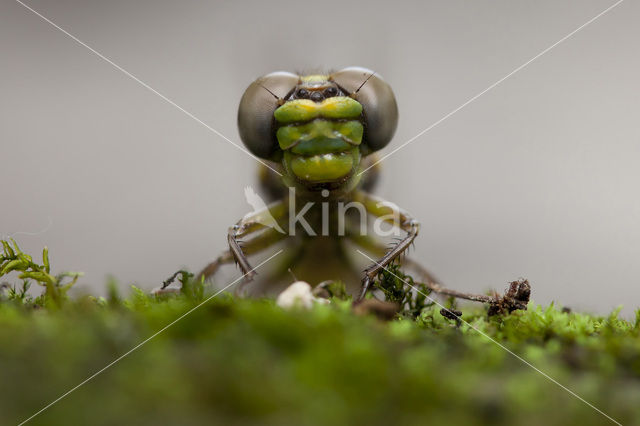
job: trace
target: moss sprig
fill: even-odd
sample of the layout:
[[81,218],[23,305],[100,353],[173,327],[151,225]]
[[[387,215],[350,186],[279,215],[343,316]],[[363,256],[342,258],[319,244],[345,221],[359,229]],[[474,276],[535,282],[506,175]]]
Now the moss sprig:
[[[67,297],[66,293],[84,273],[78,272],[64,272],[54,275],[51,271],[48,248],[44,247],[42,253],[42,264],[35,262],[31,256],[23,252],[15,240],[11,237],[9,241],[0,239],[2,246],[2,253],[0,257],[0,278],[14,272],[18,272],[18,277],[22,282],[20,287],[10,286],[7,298],[24,303],[34,303],[38,305],[51,305],[59,308]],[[28,290],[32,281],[42,286],[45,290],[42,296],[35,300],[28,296]]]

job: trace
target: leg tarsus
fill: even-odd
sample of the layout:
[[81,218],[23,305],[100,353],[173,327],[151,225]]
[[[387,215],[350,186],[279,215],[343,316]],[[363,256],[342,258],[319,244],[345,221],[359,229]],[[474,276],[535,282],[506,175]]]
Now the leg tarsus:
[[[420,275],[420,279],[427,288],[437,294],[489,304],[489,315],[494,315],[503,312],[511,312],[518,309],[525,309],[529,300],[531,289],[527,280],[512,281],[509,288],[502,297],[498,294],[490,295],[481,295],[461,292],[443,287],[435,276],[421,264],[407,256],[403,256],[401,265],[412,269]],[[366,250],[384,258],[391,252],[394,246],[388,247],[371,237],[350,232],[347,235],[352,242]],[[357,303],[363,300],[375,277],[370,275],[374,270],[370,267],[365,270],[365,277],[362,282],[362,290],[355,302]]]
[[[286,236],[272,228],[268,228],[255,221],[244,218],[228,230],[228,238],[229,250],[225,251],[212,262],[207,265],[195,278],[196,282],[205,281],[214,275],[222,265],[229,264],[236,261],[245,275],[244,282],[249,282],[256,275],[248,262],[246,255],[255,253],[267,248],[284,237]],[[166,289],[182,271],[178,271],[168,279],[164,281],[162,287],[153,291],[158,294],[174,292],[178,289]],[[257,231],[263,231],[256,235],[244,241],[241,246],[239,238],[253,233]],[[265,212],[257,212],[256,214],[262,214]]]
[[[281,233],[278,226],[277,219],[286,217],[286,197],[285,199],[272,204],[264,209],[254,212],[250,215],[246,216],[228,230],[227,240],[230,248],[230,252],[238,265],[244,274],[243,284],[250,282],[256,274],[248,261],[247,254],[261,250],[284,238],[287,234]],[[246,242],[243,247],[240,243],[239,238],[257,231],[263,231],[251,240]],[[265,223],[269,224],[273,219],[277,221],[271,225],[265,225]]]
[[372,280],[365,272],[365,276],[362,281],[361,290],[357,298],[354,302],[356,304],[361,302],[365,298],[366,294],[368,291],[372,282]]
[[244,252],[238,241],[237,236],[237,227],[234,226],[229,229],[228,236],[228,242],[230,249],[230,251],[236,262],[242,271],[244,275],[243,282],[250,282],[256,274],[249,263],[247,257]]
[[[371,284],[379,272],[400,256],[411,245],[418,234],[420,229],[420,225],[418,221],[414,219],[406,212],[398,208],[394,205],[360,191],[357,195],[357,201],[362,202],[368,212],[376,217],[388,216],[390,212],[394,218],[392,225],[398,227],[406,232],[406,236],[395,242],[387,252],[378,260],[365,269],[362,281],[361,291],[355,302],[362,301]],[[395,219],[399,220],[398,224]]]

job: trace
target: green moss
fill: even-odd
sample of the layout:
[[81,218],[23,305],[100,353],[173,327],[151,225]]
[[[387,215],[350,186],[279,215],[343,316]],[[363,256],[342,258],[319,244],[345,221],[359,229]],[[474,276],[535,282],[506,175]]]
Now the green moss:
[[[108,298],[64,299],[58,307],[33,308],[40,304],[6,293],[0,307],[0,424],[17,424],[197,306],[202,305],[32,420],[31,424],[54,425],[83,424],[259,424],[288,425],[362,424],[375,425],[404,424],[607,424],[606,418],[556,385],[496,344],[503,345],[617,420],[627,425],[640,418],[640,323],[621,320],[616,312],[603,317],[532,305],[525,311],[488,317],[484,308],[463,308],[462,324],[442,317],[437,306],[412,301],[411,312],[387,323],[370,316],[355,316],[349,303],[340,300],[341,287],[327,289],[335,297],[331,305],[319,305],[310,310],[282,310],[270,299],[236,299],[224,293],[208,301],[203,287],[182,273],[186,285],[183,295],[156,297],[134,288],[127,298],[120,296],[111,282]],[[377,285],[404,299],[401,292],[392,292],[393,281]]]

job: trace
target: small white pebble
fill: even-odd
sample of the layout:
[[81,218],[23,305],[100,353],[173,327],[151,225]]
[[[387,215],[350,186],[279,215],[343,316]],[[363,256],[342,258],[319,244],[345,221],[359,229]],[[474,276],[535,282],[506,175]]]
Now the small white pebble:
[[296,281],[279,294],[276,300],[277,305],[283,308],[302,307],[307,309],[312,307],[314,303],[320,303],[324,304],[329,302],[327,299],[317,298],[313,295],[311,286],[309,283],[302,281]]

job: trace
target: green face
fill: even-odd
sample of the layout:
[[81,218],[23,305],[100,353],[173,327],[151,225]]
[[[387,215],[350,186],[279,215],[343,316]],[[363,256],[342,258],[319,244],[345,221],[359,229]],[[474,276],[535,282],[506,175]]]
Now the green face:
[[370,70],[358,67],[348,67],[330,74],[302,76],[284,71],[273,72],[259,78],[249,85],[242,97],[238,110],[238,127],[241,139],[250,152],[257,157],[269,161],[281,162],[284,173],[283,183],[288,186],[318,192],[327,189],[337,194],[349,192],[358,184],[361,158],[385,147],[394,134],[398,119],[398,113],[395,97],[389,85],[378,75]]
[[353,175],[360,163],[360,146],[363,136],[362,105],[350,97],[344,95],[336,85],[328,81],[326,76],[305,76],[286,102],[274,111],[274,117],[277,124],[276,136],[279,147],[284,153],[283,164],[288,175],[305,184],[319,184],[346,181]]

